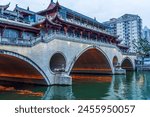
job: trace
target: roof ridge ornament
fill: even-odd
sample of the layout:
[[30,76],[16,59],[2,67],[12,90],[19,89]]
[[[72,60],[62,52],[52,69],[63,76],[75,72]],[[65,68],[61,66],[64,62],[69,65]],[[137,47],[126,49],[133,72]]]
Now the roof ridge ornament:
[[8,4],[4,5],[0,5],[0,8],[6,10],[10,5],[10,1]]
[[57,0],[56,4],[59,4],[59,1]]
[[10,1],[7,5],[9,6],[11,3]]
[[53,2],[55,1],[51,0],[51,3],[55,3]]
[[28,5],[27,10],[30,11],[30,7]]

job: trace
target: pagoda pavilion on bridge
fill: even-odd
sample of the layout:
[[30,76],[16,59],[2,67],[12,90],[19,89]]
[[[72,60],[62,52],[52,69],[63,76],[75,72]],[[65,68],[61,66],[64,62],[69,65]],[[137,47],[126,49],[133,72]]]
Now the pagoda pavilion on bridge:
[[65,7],[61,5],[57,2],[55,3],[51,0],[51,1],[47,8],[41,11],[37,12],[31,11],[28,6],[28,8],[26,9],[22,8],[17,5],[16,6],[13,11],[8,10],[10,3],[6,5],[0,5],[0,37],[3,38],[8,38],[10,42],[12,42],[17,39],[18,40],[31,40],[41,36],[44,37],[45,35],[49,35],[55,33],[60,33],[64,35],[70,36],[74,36],[78,38],[89,40],[98,41],[105,43],[112,44],[117,46],[123,51],[128,51],[128,47],[124,46],[125,45],[120,45],[121,40],[118,40],[117,36],[116,35],[112,35],[105,31],[105,26],[101,23],[96,20],[72,10]]

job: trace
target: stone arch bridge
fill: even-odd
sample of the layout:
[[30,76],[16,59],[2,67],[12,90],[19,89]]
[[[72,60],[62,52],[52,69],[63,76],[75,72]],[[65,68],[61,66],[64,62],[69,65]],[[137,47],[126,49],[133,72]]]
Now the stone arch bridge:
[[13,44],[4,39],[1,41],[0,50],[0,79],[5,80],[21,82],[27,83],[31,83],[43,85],[52,85],[56,84],[65,85],[72,85],[72,79],[70,75],[72,73],[81,73],[112,74],[116,74],[116,65],[120,64],[121,67],[128,70],[135,70],[135,65],[134,60],[135,62],[136,57],[135,55],[127,54],[122,53],[115,45],[108,44],[94,41],[90,40],[85,40],[74,38],[70,38],[66,36],[56,34],[47,36],[43,39],[38,38],[33,41],[28,42],[17,41]]

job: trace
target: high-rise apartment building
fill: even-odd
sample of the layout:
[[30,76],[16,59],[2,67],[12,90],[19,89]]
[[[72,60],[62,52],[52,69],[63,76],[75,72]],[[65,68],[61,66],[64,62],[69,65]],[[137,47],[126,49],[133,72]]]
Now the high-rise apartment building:
[[[133,42],[139,41],[137,40],[141,38],[142,22],[141,18],[138,15],[126,14],[116,19],[112,22],[112,18],[110,21],[104,22],[104,23],[108,29],[106,30],[108,31],[112,34],[117,34],[115,35],[119,36],[117,37],[123,41],[121,43],[129,47],[129,52],[135,52],[135,50]],[[112,25],[113,27],[113,28],[111,27]]]

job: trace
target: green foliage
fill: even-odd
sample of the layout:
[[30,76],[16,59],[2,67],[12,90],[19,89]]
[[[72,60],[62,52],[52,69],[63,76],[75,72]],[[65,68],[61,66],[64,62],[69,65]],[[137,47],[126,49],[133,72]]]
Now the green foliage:
[[140,39],[136,42],[134,39],[133,43],[136,49],[136,52],[141,55],[145,56],[149,54],[150,50],[150,42],[148,40],[144,39],[140,38],[142,39]]

